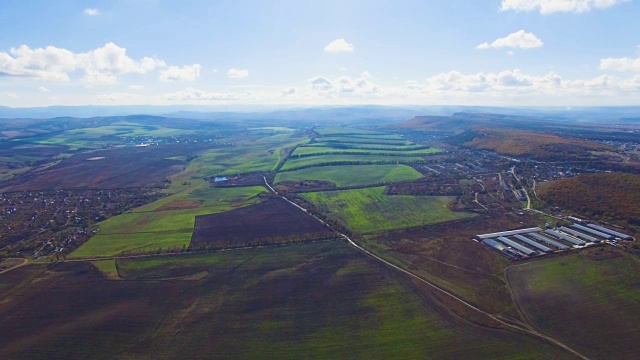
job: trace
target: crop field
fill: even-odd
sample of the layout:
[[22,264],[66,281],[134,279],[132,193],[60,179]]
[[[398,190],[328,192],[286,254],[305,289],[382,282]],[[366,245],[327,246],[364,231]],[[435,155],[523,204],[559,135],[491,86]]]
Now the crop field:
[[[139,208],[135,209],[131,212],[122,214],[99,223],[99,232],[70,255],[74,257],[85,257],[112,256],[126,251],[133,252],[141,252],[162,249],[180,249],[189,245],[192,235],[196,216],[211,214],[232,210],[240,207],[252,205],[262,201],[261,194],[267,193],[265,187],[257,187],[203,189],[199,188],[175,194]],[[191,208],[170,210],[161,210],[176,202],[181,202],[186,200],[200,201],[200,206]]]
[[536,327],[594,358],[627,359],[639,359],[640,351],[637,345],[640,341],[640,298],[638,274],[640,273],[640,259],[609,247],[584,250],[583,252],[556,259],[534,262],[510,268],[507,273],[516,300],[522,310]]
[[333,147],[299,147],[292,153],[291,158],[294,159],[299,157],[316,156],[314,155],[332,154],[336,153],[338,154],[353,155],[357,154],[368,155],[411,156],[419,156],[428,155],[439,152],[439,150],[430,148],[424,149],[418,149],[414,150],[406,149],[389,150],[391,149],[383,150],[359,149],[345,149]]
[[270,171],[275,169],[281,159],[281,150],[288,147],[294,146],[308,140],[306,138],[287,133],[263,137],[251,141],[247,141],[221,148],[218,148],[206,151],[200,154],[197,159],[190,164],[190,170],[197,173],[199,178],[216,176],[221,175],[234,175],[238,174],[262,171]]
[[173,136],[194,134],[194,130],[177,129],[163,126],[151,125],[147,125],[125,122],[117,122],[110,125],[72,129],[50,134],[38,135],[21,139],[20,141],[49,145],[66,146],[71,150],[76,150],[80,148],[95,148],[101,145],[101,139],[107,137],[168,137]]
[[207,215],[196,216],[191,246],[198,247],[226,248],[281,243],[292,241],[300,241],[331,237],[333,232],[312,217],[280,198],[273,198],[258,204],[222,213]]
[[299,158],[290,158],[281,169],[281,171],[287,171],[310,167],[320,166],[343,165],[356,165],[360,164],[364,165],[385,164],[394,164],[415,163],[424,162],[423,158],[416,156],[396,156],[374,155],[320,155],[318,156],[314,156]]
[[394,229],[415,227],[439,223],[473,216],[472,214],[452,211],[447,206],[455,197],[437,196],[419,196],[401,195],[387,196],[383,194],[384,186],[364,189],[332,191],[305,193],[300,194],[301,197],[310,202],[322,213],[331,218],[335,219],[353,231],[360,234],[372,233]]
[[323,142],[319,138],[318,142],[308,143],[301,146],[298,148],[308,148],[319,147],[323,148],[344,149],[354,149],[377,150],[400,151],[407,151],[418,150],[427,148],[426,146],[420,145],[391,145],[367,143],[334,142]]
[[143,147],[126,147],[78,154],[65,159],[53,166],[34,171],[14,181],[9,181],[4,184],[6,191],[69,189],[101,189],[151,187],[162,187],[166,177],[181,170],[186,164],[182,161],[168,159],[169,157],[182,156],[204,149],[206,145],[166,145]]
[[318,127],[313,130],[317,133],[322,136],[343,135],[364,135],[371,136],[369,135],[379,136],[383,136],[387,134],[378,132],[371,130],[355,128],[343,127]]
[[404,165],[346,165],[340,166],[315,167],[292,171],[278,173],[275,179],[275,183],[290,181],[296,182],[308,180],[313,180],[331,182],[340,187],[359,185],[376,184],[400,181],[405,181],[418,179],[423,176],[411,167]]
[[334,143],[345,143],[368,144],[382,144],[389,145],[402,146],[411,145],[411,142],[401,139],[370,138],[363,138],[344,136],[332,136],[328,137],[321,137],[316,139],[321,142]]
[[[208,254],[121,260],[116,261],[119,276],[128,281],[107,280],[92,264],[81,262],[28,266],[0,275],[0,284],[9,284],[11,291],[0,292],[0,335],[3,340],[0,357],[5,359],[98,358],[198,358],[204,354],[215,354],[216,358],[300,359],[305,358],[392,359],[419,359],[431,357],[477,359],[523,359],[570,358],[567,354],[536,339],[519,334],[478,326],[454,316],[426,291],[342,243],[331,242]],[[33,281],[36,273],[43,281]]]

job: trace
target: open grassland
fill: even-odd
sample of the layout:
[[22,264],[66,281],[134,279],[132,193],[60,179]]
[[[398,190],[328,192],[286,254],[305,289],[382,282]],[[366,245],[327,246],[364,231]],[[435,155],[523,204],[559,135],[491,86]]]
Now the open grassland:
[[407,228],[439,223],[472,216],[471,214],[460,212],[452,212],[447,205],[455,198],[443,196],[417,196],[403,195],[387,196],[383,194],[384,186],[364,189],[317,192],[299,194],[304,199],[312,203],[319,211],[327,216],[336,220],[356,233],[364,234],[402,228]]
[[117,261],[117,268],[124,281],[109,281],[91,264],[78,262],[24,267],[0,276],[0,282],[11,289],[0,293],[0,334],[3,340],[0,355],[2,359],[113,358],[157,359],[162,358],[199,358],[206,354],[225,359],[288,359],[311,358],[349,359],[413,359],[436,358],[493,359],[545,359],[570,358],[567,354],[538,340],[523,335],[474,325],[453,315],[427,292],[393,271],[381,266],[341,242],[333,242],[201,255],[191,255]]
[[282,166],[281,171],[287,171],[310,167],[338,165],[356,165],[360,164],[364,165],[383,164],[392,164],[415,163],[424,162],[423,158],[416,156],[396,156],[374,155],[321,155],[317,156],[314,156],[298,158],[291,158]]
[[620,251],[602,247],[586,250],[580,253],[556,259],[535,262],[512,267],[506,272],[516,300],[522,310],[536,327],[570,345],[587,355],[599,359],[640,359],[640,349],[637,345],[640,341],[640,295],[639,289],[640,259]]
[[340,187],[371,184],[376,184],[400,181],[405,181],[418,179],[423,176],[411,167],[404,165],[345,165],[341,166],[315,167],[299,170],[279,173],[275,178],[276,183],[288,181],[292,181],[296,182],[308,180],[325,181],[331,182]]
[[[132,252],[139,252],[162,249],[178,249],[188,246],[191,240],[196,216],[223,212],[261,202],[260,194],[266,193],[266,188],[258,186],[237,188],[196,188],[172,195],[124,214],[119,215],[99,223],[99,232],[70,255],[74,257],[88,257],[111,256],[127,251]],[[173,203],[186,201],[185,200],[197,201],[199,205],[185,209],[161,210]]]

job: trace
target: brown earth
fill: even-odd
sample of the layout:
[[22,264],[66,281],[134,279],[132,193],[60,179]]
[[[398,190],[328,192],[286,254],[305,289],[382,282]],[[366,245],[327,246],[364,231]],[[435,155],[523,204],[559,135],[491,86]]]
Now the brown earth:
[[163,205],[154,211],[175,210],[188,209],[197,208],[201,206],[204,200],[176,200],[169,203]]
[[[178,261],[172,263],[166,258],[117,261],[123,281],[108,281],[89,263],[67,263],[24,267],[0,276],[0,284],[7,284],[9,291],[0,291],[0,359],[130,358],[141,359],[176,358],[270,358],[274,359],[323,358],[436,358],[495,359],[499,358],[556,359],[572,358],[557,348],[522,334],[478,326],[461,319],[445,307],[425,288],[416,285],[401,274],[340,243],[328,243],[220,253],[203,257],[198,265],[193,255],[177,257]],[[200,281],[157,280],[156,271],[171,277],[171,268],[189,266],[193,274],[208,273]]]
[[196,216],[194,231],[191,242],[191,247],[212,247],[217,248],[238,247],[261,244],[274,244],[295,241],[334,237],[334,232],[321,224],[314,218],[280,198],[272,198],[262,203],[222,213],[208,215]]
[[[78,154],[66,159],[55,165],[44,169],[35,170],[1,185],[5,191],[50,190],[59,189],[102,189],[152,187],[162,187],[166,178],[170,175],[180,170],[185,166],[185,162],[166,158],[181,156],[187,156],[207,148],[206,144],[192,144],[182,145],[173,144],[167,145],[140,147],[126,147]],[[85,161],[89,158],[104,157],[101,161]]]

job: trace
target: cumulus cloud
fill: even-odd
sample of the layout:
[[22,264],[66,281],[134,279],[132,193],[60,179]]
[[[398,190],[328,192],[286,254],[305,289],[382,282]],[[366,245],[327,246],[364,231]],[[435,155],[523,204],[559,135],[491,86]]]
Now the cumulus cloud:
[[117,76],[132,73],[142,74],[166,66],[165,62],[156,58],[145,57],[138,61],[126,56],[126,49],[109,42],[102,47],[83,53],[75,53],[66,49],[49,46],[42,48],[32,49],[26,45],[11,49],[8,53],[0,52],[0,74],[5,76],[30,77],[45,80],[69,81],[71,73],[75,71],[84,71],[84,81],[90,84],[111,83],[117,81]]
[[317,92],[336,94],[371,94],[378,91],[378,87],[370,81],[370,73],[364,71],[359,78],[354,78],[347,76],[342,76],[332,81],[327,78],[320,76],[309,79],[310,88]]
[[100,14],[99,10],[95,8],[87,8],[83,10],[83,12],[84,14],[90,16],[96,16]]
[[281,94],[282,97],[286,97],[292,95],[296,93],[296,89],[294,88],[290,88],[286,90],[283,90]]
[[42,92],[47,92],[51,91],[47,88],[43,86],[39,86],[41,87],[38,87],[38,90]]
[[532,33],[528,33],[523,30],[521,30],[510,34],[505,37],[497,39],[490,43],[485,42],[477,46],[477,49],[506,48],[515,48],[526,49],[535,48],[543,46],[543,42],[536,36]]
[[186,90],[168,94],[165,94],[164,97],[166,100],[175,101],[227,101],[236,100],[237,96],[232,94],[226,93],[212,93],[192,88],[185,89]]
[[601,59],[600,64],[600,69],[604,70],[627,71],[640,72],[640,57],[635,59],[631,58],[623,57],[625,58],[609,58]]
[[352,44],[345,41],[345,39],[340,38],[333,41],[324,47],[324,51],[327,52],[331,53],[348,52],[353,52],[354,48]]
[[247,69],[238,69],[232,68],[227,71],[227,74],[228,78],[234,79],[238,79],[245,78],[249,76],[249,73]]
[[521,12],[537,11],[544,15],[561,12],[564,13],[581,13],[590,11],[593,9],[601,9],[608,8],[621,3],[629,2],[631,0],[502,0],[501,7],[501,11],[509,11],[509,10]]
[[199,77],[201,68],[200,64],[195,64],[191,65],[187,65],[182,67],[172,66],[162,71],[161,72],[159,77],[160,81],[168,82],[173,81],[194,81]]

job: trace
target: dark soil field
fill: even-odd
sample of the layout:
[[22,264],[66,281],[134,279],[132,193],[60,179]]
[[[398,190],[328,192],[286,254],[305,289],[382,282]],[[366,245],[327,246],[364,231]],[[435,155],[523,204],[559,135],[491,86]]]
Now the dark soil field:
[[640,359],[640,321],[640,278],[640,262],[638,258],[609,247],[586,249],[579,253],[560,258],[529,263],[512,267],[507,273],[515,298],[523,312],[538,329],[557,338],[593,359]]
[[[10,289],[0,292],[0,359],[120,358],[151,359],[165,358],[280,359],[318,358],[334,359],[571,359],[569,355],[551,346],[524,335],[478,326],[460,319],[436,301],[431,295],[388,267],[382,266],[341,242],[330,242],[207,254],[117,261],[117,267],[122,280],[108,280],[92,265],[83,262],[23,267],[0,276],[0,282]],[[198,280],[180,280],[191,274],[202,274]],[[33,281],[39,275],[42,281]]]
[[524,226],[518,221],[524,218],[506,217],[500,214],[493,214],[480,217],[433,225],[418,229],[394,231],[365,237],[362,241],[378,254],[402,265],[449,290],[486,311],[493,313],[500,313],[517,318],[518,314],[510,295],[506,280],[503,275],[503,269],[511,263],[487,247],[471,240],[475,235],[479,234],[518,228]]
[[191,244],[192,247],[208,247],[221,248],[238,247],[261,244],[274,244],[292,241],[308,240],[331,237],[333,232],[312,217],[280,198],[274,198],[259,204],[222,213],[198,216],[196,218]]
[[2,185],[5,191],[50,190],[57,189],[101,189],[151,187],[161,187],[166,177],[178,171],[186,164],[182,161],[167,159],[171,157],[188,156],[204,149],[206,145],[162,145],[143,147],[128,147],[77,154],[53,166],[38,171],[34,171]]

